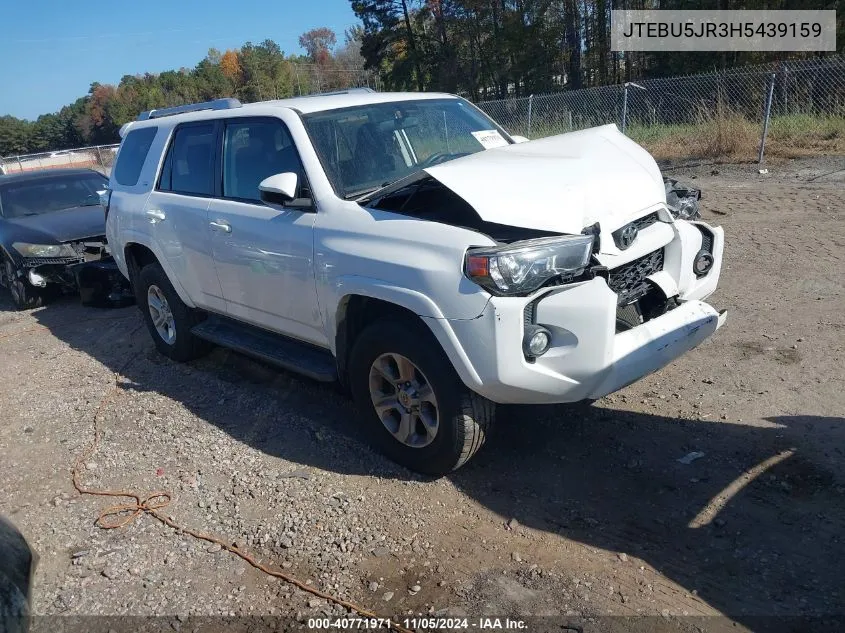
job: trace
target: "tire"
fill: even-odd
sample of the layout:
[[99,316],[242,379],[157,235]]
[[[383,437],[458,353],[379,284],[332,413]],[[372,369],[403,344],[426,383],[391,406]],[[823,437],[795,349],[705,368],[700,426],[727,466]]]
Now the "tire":
[[[438,342],[425,326],[408,321],[391,319],[376,322],[363,331],[354,343],[349,362],[349,381],[351,392],[362,417],[366,432],[378,448],[394,461],[414,471],[439,477],[460,468],[479,451],[492,427],[495,414],[495,404],[470,391],[460,380]],[[413,384],[409,387],[401,380],[396,381],[400,386],[398,390],[387,374],[396,379],[403,358],[413,365]],[[384,397],[398,406],[382,407],[382,416],[377,411],[373,397]],[[402,425],[404,405],[409,403],[412,411],[410,424]],[[436,429],[432,435],[430,421],[436,417]],[[417,430],[412,435],[405,435],[409,427]],[[397,439],[406,436],[408,441]]]
[[47,293],[43,290],[35,287],[30,284],[28,279],[18,276],[18,268],[7,256],[3,262],[3,278],[6,286],[9,290],[12,302],[17,310],[25,310],[43,306],[47,297]]
[[[184,304],[174,289],[165,272],[157,262],[146,266],[142,269],[139,276],[138,303],[148,328],[158,351],[174,361],[183,362],[195,359],[207,353],[211,345],[191,334],[190,330],[203,319],[201,315]],[[151,306],[151,295],[159,304],[158,316],[154,319],[154,310]]]

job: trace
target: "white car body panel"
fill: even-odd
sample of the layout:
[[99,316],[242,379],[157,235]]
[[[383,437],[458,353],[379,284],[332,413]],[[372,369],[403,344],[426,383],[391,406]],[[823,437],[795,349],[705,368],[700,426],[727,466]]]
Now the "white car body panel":
[[639,146],[618,131],[614,124],[484,151],[428,168],[424,170],[466,200],[484,220],[501,224],[573,234],[598,221],[612,230],[627,222],[631,215],[656,204],[665,203],[665,191],[662,178],[654,160]]
[[[332,315],[345,296],[356,293],[381,299],[388,288],[407,289],[398,304],[420,316],[462,319],[476,318],[489,301],[489,294],[461,274],[455,275],[455,266],[461,267],[468,245],[494,245],[490,238],[468,230],[373,209],[363,208],[353,202],[339,201],[325,206],[325,213],[319,213],[315,230],[315,256],[318,298],[327,324],[334,320]],[[370,284],[374,294],[362,291]]]
[[494,298],[478,320],[428,322],[441,341],[452,341],[450,358],[464,381],[470,383],[474,390],[495,402],[524,404],[572,402],[598,398],[621,388],[662,367],[699,344],[723,324],[724,318],[707,304],[697,301],[686,302],[674,310],[627,332],[614,334],[616,296],[601,279],[550,292],[538,305],[537,322],[552,331],[552,347],[533,363],[526,362],[521,345],[524,306],[534,298]]
[[[135,222],[145,227],[151,240],[164,255],[170,270],[178,279],[195,307],[212,310],[225,309],[221,287],[214,265],[211,248],[211,236],[208,230],[208,207],[211,200],[207,198],[188,196],[154,190],[147,200],[140,215],[135,218]],[[162,221],[148,217],[147,212],[161,212],[165,216]]]
[[[211,110],[130,123],[121,133],[152,125],[159,129],[137,187],[121,187],[112,180],[112,207],[106,231],[120,269],[128,274],[123,248],[132,242],[151,248],[186,305],[201,307],[335,352],[340,317],[351,296],[371,297],[400,306],[414,313],[431,329],[465,386],[499,403],[557,403],[600,397],[653,372],[700,343],[725,322],[725,317],[702,301],[717,288],[724,245],[723,230],[672,218],[667,209],[663,181],[654,159],[612,125],[488,150],[425,169],[427,173],[466,201],[486,222],[558,233],[578,234],[597,221],[601,246],[594,259],[612,271],[659,249],[664,251],[664,268],[648,277],[668,297],[676,297],[679,306],[628,331],[616,332],[617,297],[602,277],[539,290],[525,297],[496,297],[466,277],[462,269],[468,248],[496,246],[494,239],[479,231],[377,209],[339,198],[332,187],[299,114],[378,102],[455,98],[448,95],[405,93],[357,93],[266,102],[228,110]],[[164,193],[151,193],[170,134],[178,123],[257,116],[275,117],[287,124],[309,182],[316,212],[213,199],[195,208],[173,227],[150,224],[143,211],[165,203]],[[529,363],[522,349],[526,305],[536,303],[536,322],[552,331],[552,346],[545,354]],[[694,276],[691,263],[702,246],[702,234],[696,224],[713,234],[714,267],[703,278]],[[660,220],[643,228],[629,249],[619,250],[610,233],[652,213]],[[230,223],[232,233],[215,232],[208,223],[220,220]]]
[[229,233],[215,229],[211,233],[211,270],[216,270],[226,307],[226,313],[230,316],[264,328],[286,332],[299,339],[324,347],[328,344],[317,303],[313,258],[314,226],[316,214],[246,202],[216,199],[211,201],[207,218],[209,222],[225,223],[232,228]]

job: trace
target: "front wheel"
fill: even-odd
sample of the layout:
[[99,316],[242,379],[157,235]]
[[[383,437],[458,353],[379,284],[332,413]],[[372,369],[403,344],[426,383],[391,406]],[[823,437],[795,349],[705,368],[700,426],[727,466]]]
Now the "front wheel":
[[349,375],[352,394],[363,416],[367,431],[381,450],[396,462],[412,470],[431,475],[443,475],[458,469],[471,459],[484,443],[494,418],[494,404],[469,390],[464,386],[435,338],[424,326],[410,322],[386,320],[374,324],[361,333],[354,345],[350,358]]
[[183,362],[197,358],[208,352],[209,344],[193,335],[190,330],[202,319],[198,313],[185,305],[179,297],[161,266],[156,263],[145,266],[139,274],[140,287],[138,295],[139,305],[150,333],[159,352],[173,360]]
[[15,265],[10,259],[6,258],[3,262],[2,280],[4,285],[8,288],[13,304],[17,310],[25,310],[40,307],[45,303],[46,293],[42,290],[31,285],[28,280]]

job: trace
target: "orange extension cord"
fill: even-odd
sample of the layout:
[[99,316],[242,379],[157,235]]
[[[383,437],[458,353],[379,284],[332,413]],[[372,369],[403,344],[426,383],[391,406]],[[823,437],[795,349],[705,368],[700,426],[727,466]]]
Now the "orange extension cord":
[[[143,514],[149,515],[171,528],[200,540],[219,545],[224,549],[245,561],[255,568],[270,576],[278,578],[304,591],[353,611],[366,618],[381,620],[390,628],[401,633],[414,633],[389,618],[383,618],[373,612],[314,588],[283,572],[258,562],[252,554],[225,542],[221,538],[182,526],[160,511],[172,502],[172,493],[165,491],[158,491],[144,495],[132,490],[117,490],[88,488],[81,483],[80,472],[84,463],[98,450],[101,435],[100,426],[102,413],[119,395],[121,373],[135,360],[137,354],[130,357],[114,375],[112,385],[96,407],[93,416],[93,438],[90,444],[77,458],[72,469],[72,485],[82,495],[87,495],[135,499],[133,503],[118,504],[104,509],[97,518],[95,524],[102,529],[114,529],[126,526]],[[10,333],[0,334],[0,340],[52,329],[41,325]],[[64,324],[69,326],[85,323],[94,320],[115,320],[99,318]],[[133,334],[143,326],[138,326],[129,333]]]

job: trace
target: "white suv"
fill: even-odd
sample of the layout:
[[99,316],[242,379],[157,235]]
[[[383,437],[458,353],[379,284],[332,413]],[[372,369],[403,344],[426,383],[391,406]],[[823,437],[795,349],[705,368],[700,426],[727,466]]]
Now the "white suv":
[[415,470],[440,475],[462,466],[482,446],[498,403],[561,403],[600,398],[658,369],[703,341],[723,324],[726,316],[701,301],[715,290],[722,262],[723,230],[674,218],[667,209],[662,174],[649,154],[610,125],[534,141],[511,136],[470,103],[453,95],[354,91],[243,105],[231,99],[149,112],[123,127],[107,210],[107,237],[118,265],[131,282],[157,348],[172,359],[186,362],[207,350],[209,343],[227,346],[321,381],[339,381],[351,392],[365,418],[368,432],[389,457]]

